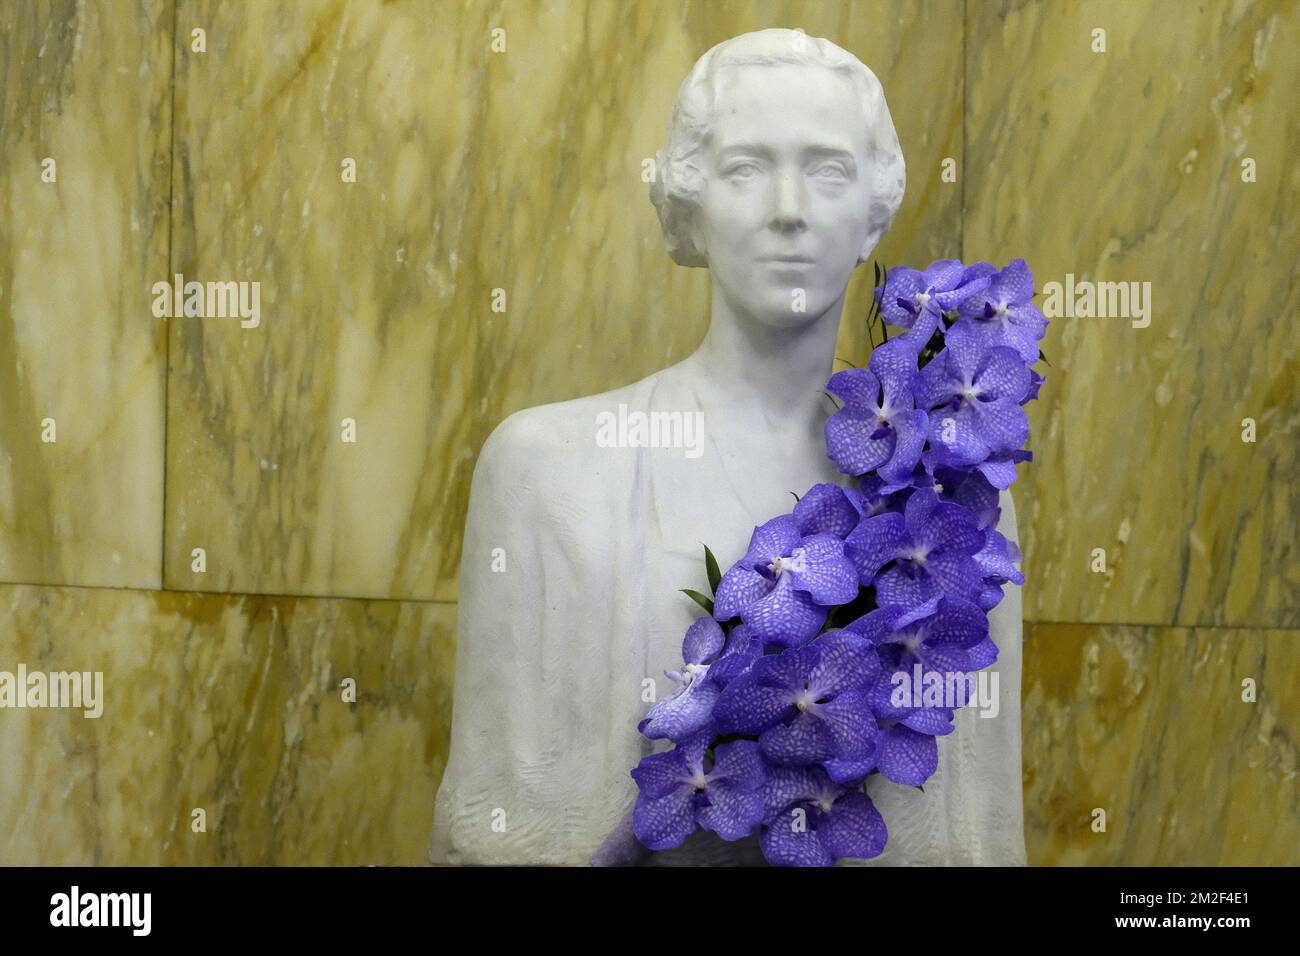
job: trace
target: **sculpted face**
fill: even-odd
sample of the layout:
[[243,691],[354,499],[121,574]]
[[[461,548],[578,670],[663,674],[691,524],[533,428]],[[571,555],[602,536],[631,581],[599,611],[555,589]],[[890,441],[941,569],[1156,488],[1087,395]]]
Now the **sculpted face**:
[[[695,225],[714,280],[737,313],[774,328],[799,328],[823,313],[843,295],[868,235],[867,135],[861,104],[848,77],[824,68],[779,64],[732,66],[720,71],[700,207]],[[806,311],[795,311],[794,289],[803,289]]]

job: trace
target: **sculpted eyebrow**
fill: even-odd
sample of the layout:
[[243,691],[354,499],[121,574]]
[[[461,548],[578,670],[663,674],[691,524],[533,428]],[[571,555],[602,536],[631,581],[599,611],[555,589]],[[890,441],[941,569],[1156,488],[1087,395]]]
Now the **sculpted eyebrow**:
[[810,148],[807,152],[816,158],[841,160],[845,163],[849,171],[856,173],[857,166],[853,153],[838,147],[821,146]]
[[[773,152],[771,148],[764,144],[752,143],[740,143],[727,145],[719,151],[719,159],[727,159],[732,153],[750,154],[770,158]],[[857,168],[852,152],[839,147],[826,145],[808,147],[805,151],[809,156],[842,159],[853,168]]]
[[758,155],[765,157],[769,157],[773,154],[770,147],[764,144],[754,144],[742,143],[740,144],[731,144],[724,147],[719,151],[719,158],[725,158],[734,153],[742,153]]

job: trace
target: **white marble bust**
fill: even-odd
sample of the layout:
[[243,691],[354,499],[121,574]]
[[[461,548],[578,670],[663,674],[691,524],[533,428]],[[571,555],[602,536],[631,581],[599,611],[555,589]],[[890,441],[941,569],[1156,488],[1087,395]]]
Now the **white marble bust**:
[[[743,555],[754,527],[792,507],[793,497],[818,482],[849,483],[825,454],[823,426],[831,409],[825,397],[847,285],[891,224],[904,192],[904,160],[879,81],[867,67],[836,45],[798,31],[770,29],[735,37],[706,52],[679,89],[651,193],[674,262],[709,269],[712,287],[710,326],[698,350],[679,363],[615,391],[519,411],[495,429],[481,450],[473,480],[462,561],[451,755],[437,798],[429,857],[434,863],[587,864],[599,850],[599,863],[762,863],[755,840],[726,843],[701,830],[680,849],[649,855],[630,835],[627,818],[637,790],[628,772],[653,746],[635,730],[648,707],[642,691],[647,677],[667,692],[663,669],[680,666],[682,633],[701,612],[678,588],[706,590],[701,545],[707,543],[725,569]],[[940,740],[940,768],[923,793],[874,778],[871,793],[890,827],[890,845],[877,863],[1023,863],[1019,719],[1021,622],[1017,587],[990,616],[1000,656],[1001,714],[994,721],[960,710],[955,734]],[[682,440],[612,448],[601,423],[659,412],[702,425],[702,432],[675,435]],[[1011,497],[1003,492],[1002,533],[1017,538]]]

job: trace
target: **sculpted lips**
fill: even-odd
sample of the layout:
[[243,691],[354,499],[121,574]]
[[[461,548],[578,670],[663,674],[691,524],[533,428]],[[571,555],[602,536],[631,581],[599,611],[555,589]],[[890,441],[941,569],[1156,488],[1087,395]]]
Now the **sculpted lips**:
[[791,255],[789,256],[779,256],[766,258],[761,260],[764,264],[766,264],[785,269],[801,269],[806,268],[815,263],[811,257]]

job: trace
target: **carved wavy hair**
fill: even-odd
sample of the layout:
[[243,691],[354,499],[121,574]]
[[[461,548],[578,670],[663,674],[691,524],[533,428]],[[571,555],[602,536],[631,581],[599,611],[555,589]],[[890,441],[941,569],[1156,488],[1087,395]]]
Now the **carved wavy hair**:
[[905,187],[905,163],[879,79],[858,58],[827,40],[809,36],[799,30],[773,28],[744,34],[715,45],[699,59],[677,92],[671,114],[667,145],[656,153],[656,177],[649,191],[673,261],[684,266],[708,266],[707,258],[692,239],[690,227],[704,184],[703,154],[710,141],[712,115],[720,69],[731,66],[788,64],[823,67],[840,73],[850,79],[862,105],[867,134],[870,195],[868,214],[878,240],[888,230],[900,205]]

